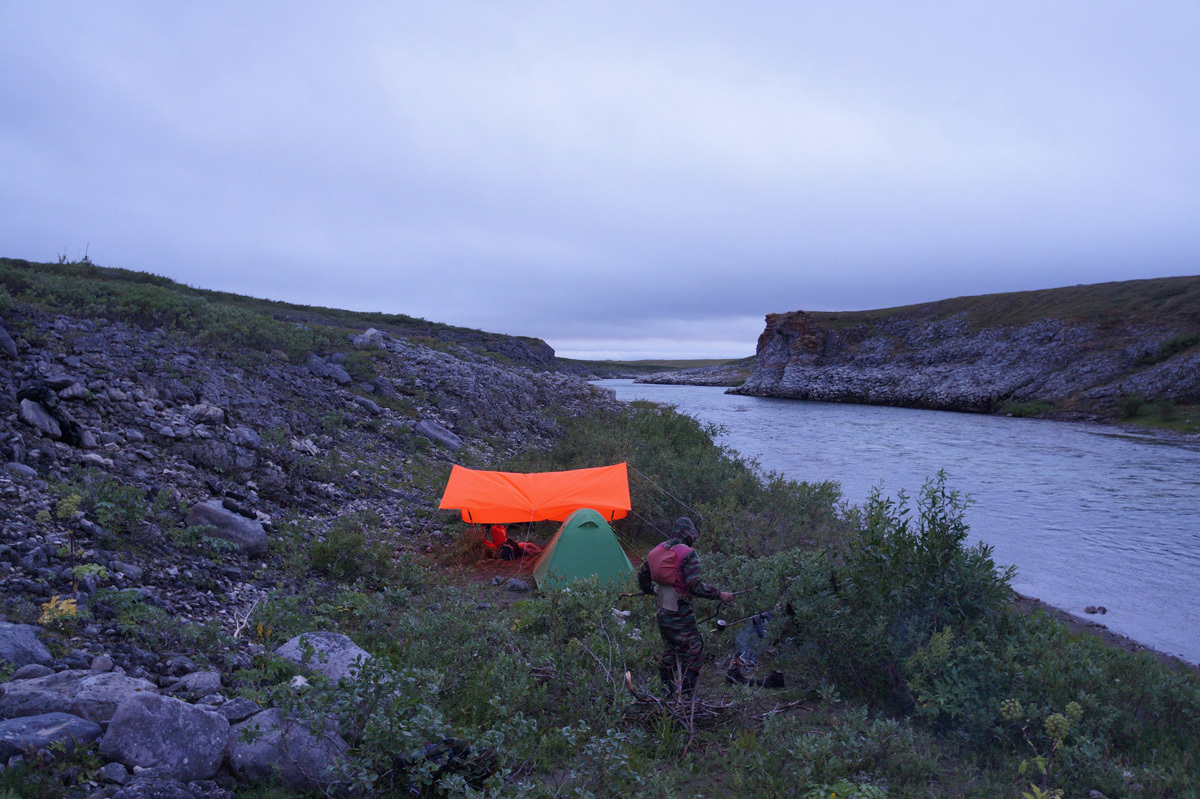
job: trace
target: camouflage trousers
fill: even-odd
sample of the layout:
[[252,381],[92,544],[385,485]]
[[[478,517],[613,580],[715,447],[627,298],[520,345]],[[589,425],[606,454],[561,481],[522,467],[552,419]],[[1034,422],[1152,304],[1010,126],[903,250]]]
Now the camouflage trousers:
[[666,647],[659,663],[663,670],[675,673],[678,664],[680,672],[698,674],[702,663],[704,644],[698,625],[694,609],[689,605],[682,605],[678,611],[657,610],[657,617],[659,630]]

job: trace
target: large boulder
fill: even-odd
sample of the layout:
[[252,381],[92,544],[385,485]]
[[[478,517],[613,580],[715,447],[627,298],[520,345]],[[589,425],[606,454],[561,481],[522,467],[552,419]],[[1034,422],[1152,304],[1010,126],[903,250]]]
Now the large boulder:
[[0,621],[0,661],[6,662],[18,669],[29,664],[47,664],[52,658],[50,652],[38,638],[39,628],[32,625],[14,624]]
[[0,717],[5,719],[40,715],[55,712],[69,713],[99,724],[106,724],[111,720],[118,705],[130,695],[141,693],[157,693],[154,684],[146,680],[128,677],[117,672],[99,673],[88,670],[66,670],[44,677],[0,684]]
[[[329,771],[344,755],[349,746],[338,734],[334,723],[327,723],[322,731],[314,735],[307,724],[298,720],[284,718],[278,709],[271,708],[234,725],[229,730],[226,751],[231,771],[240,779],[251,782],[279,779],[286,788],[298,791],[328,788],[334,781]],[[243,732],[251,741],[243,740]]]
[[18,350],[16,344],[10,335],[4,327],[0,324],[0,351],[6,355],[11,359],[16,360],[18,357]]
[[222,684],[219,672],[209,671],[198,671],[187,674],[175,683],[164,689],[163,693],[170,695],[178,695],[193,701],[220,692]]
[[301,634],[293,638],[275,650],[277,656],[295,663],[309,670],[323,675],[333,681],[351,677],[357,670],[359,663],[364,663],[371,658],[370,654],[356,645],[350,638],[342,634],[320,631]]
[[374,328],[368,328],[364,333],[357,335],[349,335],[350,340],[357,348],[371,348],[386,349],[386,334]]
[[14,755],[48,748],[57,743],[63,745],[63,754],[69,756],[78,745],[87,746],[100,737],[102,730],[100,725],[74,715],[59,712],[0,721],[0,763],[4,763]]
[[208,779],[215,775],[223,758],[229,731],[229,723],[224,717],[173,698],[151,694],[135,694],[125,699],[116,709],[100,747],[100,755],[107,760],[119,762],[130,768],[169,767],[172,777],[185,782]]
[[461,449],[463,443],[460,437],[438,424],[429,420],[423,420],[414,425],[414,431],[419,434],[454,451]]
[[209,532],[211,536],[232,542],[238,546],[241,551],[249,555],[259,555],[267,552],[268,542],[267,535],[261,523],[226,509],[220,499],[213,499],[194,505],[186,519],[187,525],[206,525],[216,528]]
[[202,402],[198,404],[184,407],[184,414],[187,419],[194,424],[218,425],[224,423],[226,418],[225,410],[217,406]]
[[27,398],[20,401],[18,414],[21,421],[39,431],[42,435],[56,440],[62,438],[62,431],[57,421],[37,402]]

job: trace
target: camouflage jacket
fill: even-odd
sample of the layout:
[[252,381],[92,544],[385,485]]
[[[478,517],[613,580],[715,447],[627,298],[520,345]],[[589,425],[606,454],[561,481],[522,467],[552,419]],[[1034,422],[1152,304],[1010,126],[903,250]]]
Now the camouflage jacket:
[[[719,599],[720,590],[704,582],[701,577],[701,564],[698,556],[694,550],[684,558],[681,566],[684,580],[689,595],[711,599]],[[639,588],[645,593],[654,593],[653,584],[650,574],[649,560],[643,562],[638,572],[638,580]],[[669,547],[686,542],[674,537],[661,545]]]

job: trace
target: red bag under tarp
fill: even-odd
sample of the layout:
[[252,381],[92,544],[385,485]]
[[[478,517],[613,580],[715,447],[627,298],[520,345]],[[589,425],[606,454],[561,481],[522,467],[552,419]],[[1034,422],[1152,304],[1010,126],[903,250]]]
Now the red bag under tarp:
[[612,466],[556,472],[548,472],[528,474],[473,470],[454,465],[439,507],[461,511],[463,521],[478,524],[501,524],[549,520],[564,521],[573,512],[581,508],[592,508],[609,521],[625,517],[631,508],[626,463],[620,463]]

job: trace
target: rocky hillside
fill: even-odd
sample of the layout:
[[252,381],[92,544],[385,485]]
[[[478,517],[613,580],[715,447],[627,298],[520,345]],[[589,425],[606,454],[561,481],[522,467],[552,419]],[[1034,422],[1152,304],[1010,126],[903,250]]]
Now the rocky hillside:
[[855,313],[812,313],[801,311],[769,315],[757,347],[757,366],[749,379],[732,393],[813,400],[865,403],[975,412],[1004,412],[1020,405],[1033,405],[1052,415],[1113,418],[1126,397],[1189,403],[1200,401],[1200,277],[1135,281],[955,299],[921,305]]
[[[85,268],[69,271],[7,260],[0,275],[0,765],[53,761],[73,747],[104,737],[98,753],[106,763],[89,785],[63,787],[79,797],[228,797],[240,780],[265,777],[278,767],[293,788],[320,788],[304,776],[321,764],[295,763],[287,753],[307,734],[281,723],[278,711],[233,695],[229,675],[254,668],[270,633],[246,634],[253,607],[297,572],[286,567],[301,549],[313,555],[306,581],[366,567],[345,559],[377,555],[390,564],[443,545],[435,504],[451,462],[480,466],[545,442],[557,433],[556,416],[616,402],[580,380],[542,369],[553,356],[535,342],[422,323],[346,330],[347,319],[293,306],[287,314],[262,313],[249,302],[237,308],[149,276]],[[342,652],[328,661],[346,668],[346,640],[316,631],[303,642],[278,647],[277,657],[301,662],[316,649]],[[330,758],[346,745],[334,735],[305,756]],[[258,742],[240,733],[248,725],[259,726]]]

